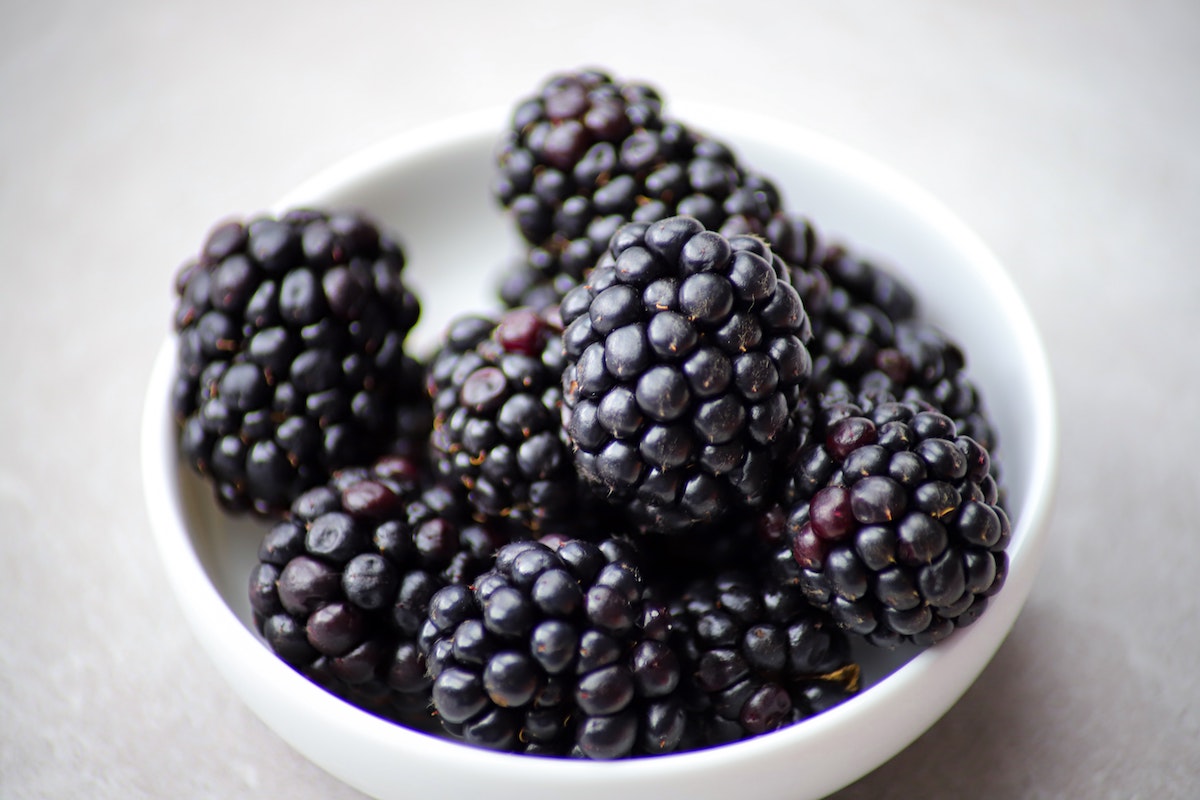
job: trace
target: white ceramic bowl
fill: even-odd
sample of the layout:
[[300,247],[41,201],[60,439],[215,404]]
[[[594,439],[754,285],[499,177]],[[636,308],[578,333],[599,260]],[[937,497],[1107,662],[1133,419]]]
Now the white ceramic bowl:
[[[165,341],[146,395],[142,448],[146,501],[164,568],[198,641],[246,704],[295,749],[343,781],[376,798],[448,797],[598,800],[653,798],[816,798],[831,793],[877,767],[914,740],[955,703],[994,655],[1027,597],[1039,563],[1056,467],[1056,422],[1049,367],[1030,316],[1000,264],[974,234],[929,195],[885,167],[821,136],[761,118],[677,104],[675,115],[731,144],[745,164],[774,178],[789,209],[809,214],[821,232],[893,267],[918,291],[926,315],[966,347],[970,372],[983,391],[999,432],[1014,531],[1007,584],[978,622],[925,652],[860,650],[867,684],[863,692],[824,714],[779,732],[712,750],[609,763],[542,759],[483,751],[383,722],[327,694],[300,677],[269,652],[251,628],[246,579],[254,563],[261,524],[224,516],[178,457],[167,389],[174,366],[174,339]],[[276,209],[302,205],[353,206],[366,210],[399,234],[408,254],[408,279],[423,297],[424,315],[415,337],[428,346],[450,317],[463,310],[493,307],[494,271],[518,252],[515,237],[490,198],[491,157],[504,112],[471,115],[388,140],[327,170],[281,200]]]

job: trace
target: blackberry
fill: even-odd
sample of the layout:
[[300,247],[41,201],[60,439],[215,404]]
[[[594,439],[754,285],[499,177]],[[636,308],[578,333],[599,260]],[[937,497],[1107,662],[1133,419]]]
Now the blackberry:
[[663,607],[652,600],[637,564],[636,553],[627,542],[610,538],[597,545],[573,538],[551,546],[537,541],[508,544],[498,551],[494,569],[479,577],[472,587],[450,586],[434,595],[420,641],[433,679],[432,704],[447,731],[471,744],[494,749],[547,755],[607,759],[672,752],[684,738],[685,710],[675,697],[680,678],[678,658],[669,643],[669,624]]
[[578,282],[596,262],[619,225],[632,221],[653,221],[675,215],[693,215],[711,229],[729,233],[763,233],[768,220],[780,207],[779,193],[770,181],[743,168],[728,147],[662,115],[663,100],[654,88],[635,82],[618,82],[601,71],[580,71],[553,76],[531,97],[518,104],[498,152],[494,194],[512,215],[521,234],[531,247],[530,262],[539,266],[548,277],[559,272]]
[[697,746],[712,746],[760,735],[806,719],[839,703],[859,691],[861,667],[852,660],[848,636],[825,615],[808,604],[798,586],[772,577],[761,565],[757,570],[724,571],[714,576],[695,578],[669,604],[678,649],[684,656],[684,680],[698,737]]
[[[811,604],[829,612],[838,625],[879,645],[891,647],[905,640],[922,646],[935,643],[978,618],[1004,581],[1011,530],[986,448],[970,437],[960,434],[952,418],[919,402],[881,402],[868,411],[850,403],[829,403],[819,411],[814,441],[802,450],[788,478],[783,495],[793,578]],[[789,565],[787,556],[776,563]]]
[[357,213],[293,210],[279,218],[264,216],[221,224],[212,230],[197,257],[182,267],[177,278],[178,300],[174,322],[178,337],[178,366],[173,388],[173,409],[178,423],[181,451],[187,462],[210,482],[218,500],[226,509],[277,516],[305,489],[324,483],[337,468],[366,463],[392,447],[412,454],[427,434],[430,418],[420,365],[405,352],[405,338],[419,316],[419,302],[403,282],[404,252],[369,219]]
[[793,282],[805,303],[815,335],[809,346],[815,364],[809,393],[826,402],[854,402],[867,406],[892,400],[921,401],[953,418],[961,434],[970,435],[996,456],[997,438],[979,391],[967,374],[965,353],[949,336],[921,317],[916,296],[905,283],[884,266],[851,253],[843,246],[823,242],[808,219],[794,215],[779,215],[769,224],[767,236],[792,270]]
[[558,523],[577,512],[577,479],[560,428],[562,359],[561,326],[556,322],[557,314],[539,314],[530,309],[509,310],[497,320],[480,316],[466,316],[450,324],[441,350],[432,358],[428,378],[435,416],[431,445],[438,473],[467,487],[469,503],[483,516],[508,518],[535,530]]
[[774,463],[780,452],[796,445],[793,415],[811,373],[811,360],[804,342],[811,336],[806,312],[785,265],[761,239],[746,234],[727,238],[690,217],[674,217],[652,223],[631,223],[617,232],[603,261],[561,303],[566,366],[563,376],[566,432],[574,449],[575,466],[587,484],[614,503],[627,506],[645,530],[682,530],[717,519],[726,509],[763,507],[769,495]]
[[442,586],[467,583],[490,566],[491,557],[503,539],[497,531],[475,524],[460,513],[461,497],[453,490],[428,485],[417,461],[388,455],[368,466],[337,471],[327,483],[304,492],[292,504],[288,518],[275,523],[264,536],[248,584],[254,624],[274,653],[307,677],[337,695],[369,711],[392,718],[408,715],[415,719],[427,706],[430,681],[416,640],[431,596]]

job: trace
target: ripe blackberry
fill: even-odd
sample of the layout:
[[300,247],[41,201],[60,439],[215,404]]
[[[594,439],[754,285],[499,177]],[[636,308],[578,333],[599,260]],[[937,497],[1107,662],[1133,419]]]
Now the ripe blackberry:
[[469,503],[483,516],[508,518],[535,530],[557,523],[578,512],[577,478],[560,428],[562,359],[561,328],[554,314],[537,313],[530,309],[510,310],[496,320],[481,316],[466,316],[450,324],[441,350],[432,359],[428,379],[435,415],[431,445],[436,469],[447,478],[467,486]]
[[501,538],[497,532],[473,523],[460,512],[462,497],[452,490],[427,485],[414,459],[385,455],[370,466],[337,471],[327,484],[304,491],[292,504],[289,517],[274,524],[264,536],[248,587],[254,622],[272,651],[307,677],[346,700],[378,714],[391,717],[419,712],[427,706],[430,681],[416,641],[431,595],[445,585],[467,583],[488,567]]
[[818,412],[817,438],[801,451],[784,489],[784,507],[795,580],[813,605],[827,611],[840,626],[885,647],[908,641],[921,645],[933,644],[978,618],[1005,580],[1010,527],[986,447],[959,432],[951,418],[918,402],[881,402],[868,411],[849,403],[830,403]]
[[675,640],[684,658],[684,681],[699,737],[695,746],[712,746],[763,734],[806,719],[839,703],[859,691],[860,667],[851,657],[848,637],[824,614],[808,604],[798,586],[775,578],[763,567],[750,571],[724,571],[712,577],[695,578],[669,603]]
[[767,501],[775,459],[797,434],[791,420],[810,375],[811,361],[804,343],[811,335],[805,309],[790,281],[788,268],[761,239],[747,235],[726,238],[690,217],[674,217],[652,223],[630,223],[614,236],[608,253],[582,284],[563,299],[560,308],[565,326],[564,423],[579,473],[600,495],[629,508],[640,525],[649,530],[680,530],[713,520],[732,507],[758,508]]
[[183,458],[210,482],[223,507],[269,515],[279,514],[305,489],[323,483],[337,468],[366,463],[395,445],[410,453],[427,434],[430,415],[420,365],[405,353],[405,338],[420,314],[418,301],[402,280],[404,257],[401,248],[368,219],[356,213],[293,210],[279,218],[264,216],[221,224],[211,231],[198,257],[183,266],[177,277],[178,300],[174,322],[178,337],[178,368],[172,390]]
[[652,88],[636,82],[618,82],[600,71],[583,71],[553,76],[531,97],[518,104],[498,153],[494,192],[532,248],[531,260],[548,276],[560,272],[577,281],[594,265],[619,225],[632,221],[653,221],[675,215],[693,215],[711,229],[727,233],[761,233],[780,203],[778,191],[767,179],[744,170],[728,147],[662,115],[662,97]]
[[550,755],[606,759],[672,752],[683,738],[685,720],[682,706],[674,696],[680,679],[678,658],[668,643],[669,626],[664,609],[651,600],[631,546],[614,538],[595,544],[573,539],[549,545],[539,542],[513,543],[498,550],[494,569],[479,577],[471,588],[451,585],[434,595],[420,641],[433,679],[432,704],[447,731],[471,744],[494,749]]

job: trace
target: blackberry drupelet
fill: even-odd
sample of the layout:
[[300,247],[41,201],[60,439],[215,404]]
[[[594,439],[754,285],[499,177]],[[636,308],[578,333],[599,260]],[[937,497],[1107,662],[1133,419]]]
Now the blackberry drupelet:
[[430,415],[421,366],[405,352],[405,339],[419,316],[419,302],[403,281],[403,250],[369,219],[357,213],[293,210],[279,218],[264,216],[221,224],[211,231],[198,257],[179,270],[175,326],[178,336],[178,367],[173,388],[173,409],[179,425],[181,454],[210,483],[219,502],[228,509],[277,516],[305,489],[324,483],[338,468],[366,463],[393,448],[412,453],[428,434]]
[[307,490],[294,501],[288,518],[275,523],[264,536],[248,586],[254,622],[273,652],[298,671],[340,697],[381,716],[419,718],[428,703],[429,679],[416,641],[431,596],[445,585],[467,583],[490,566],[492,556],[503,539],[499,532],[474,523],[460,511],[462,499],[458,492],[427,484],[415,459],[385,455],[370,466],[340,470],[324,485]]
[[812,604],[828,612],[840,626],[888,648],[905,640],[922,646],[935,643],[978,618],[1004,581],[1011,530],[986,448],[970,437],[960,434],[951,418],[919,402],[881,402],[868,411],[849,403],[829,403],[817,412],[814,441],[800,452],[783,491],[789,545],[775,564],[792,567],[792,577]]
[[680,677],[678,658],[668,642],[670,626],[663,607],[651,599],[633,548],[626,542],[611,538],[596,544],[570,539],[553,543],[523,542],[503,546],[497,553],[495,567],[468,586],[450,586],[434,595],[420,640],[433,679],[432,704],[447,731],[471,744],[492,749],[547,755],[607,759],[672,752],[683,738],[685,723],[684,709],[675,696]]
[[800,432],[792,419],[812,370],[805,342],[811,335],[806,312],[785,265],[760,238],[744,235],[727,238],[689,217],[674,217],[652,223],[631,223],[617,232],[603,261],[559,305],[565,327],[564,426],[573,448],[576,470],[596,493],[619,505],[627,505],[640,527],[654,531],[679,531],[714,521],[733,508],[759,508],[767,502],[775,463],[781,452],[794,448]]
[[677,647],[684,659],[684,683],[697,739],[694,747],[712,746],[760,735],[800,721],[828,709],[859,691],[860,667],[852,660],[848,636],[825,615],[808,604],[796,584],[776,578],[761,563],[756,570],[724,571],[712,577],[695,577],[669,603]]
[[522,236],[531,246],[529,261],[548,277],[560,273],[577,282],[594,265],[619,225],[632,221],[653,221],[677,214],[699,218],[708,228],[726,233],[763,233],[767,222],[780,206],[779,193],[769,180],[744,170],[728,147],[662,115],[662,99],[654,89],[639,83],[614,81],[607,73],[581,71],[552,76],[535,95],[518,104],[498,154],[494,194],[512,215]]
[[443,476],[468,488],[467,499],[479,515],[511,519],[535,531],[556,524],[578,512],[578,482],[561,429],[561,377],[563,369],[561,331],[556,308],[545,314],[523,308],[508,311],[497,319],[466,315],[449,325],[442,348],[433,356],[428,375],[428,391],[432,397],[435,415],[431,445],[436,470]]

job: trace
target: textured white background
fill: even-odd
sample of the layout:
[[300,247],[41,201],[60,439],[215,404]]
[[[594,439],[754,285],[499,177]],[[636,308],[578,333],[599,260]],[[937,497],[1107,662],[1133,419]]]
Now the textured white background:
[[160,570],[142,504],[137,447],[142,391],[170,315],[172,273],[217,218],[261,210],[317,169],[387,135],[465,111],[509,105],[554,71],[590,64],[657,84],[667,97],[759,110],[831,135],[888,162],[934,192],[981,234],[1009,267],[1043,334],[1054,366],[1062,417],[1062,473],[1047,559],[1029,604],[991,666],[957,706],[919,741],[836,798],[1191,798],[1200,782],[1200,366],[1195,335],[1200,297],[1200,6],[1193,0],[1018,0],[1004,3],[900,2],[515,2],[490,4],[366,2],[83,2],[12,0],[0,8],[0,797],[353,799],[360,796],[296,755],[244,708],[197,649]]

